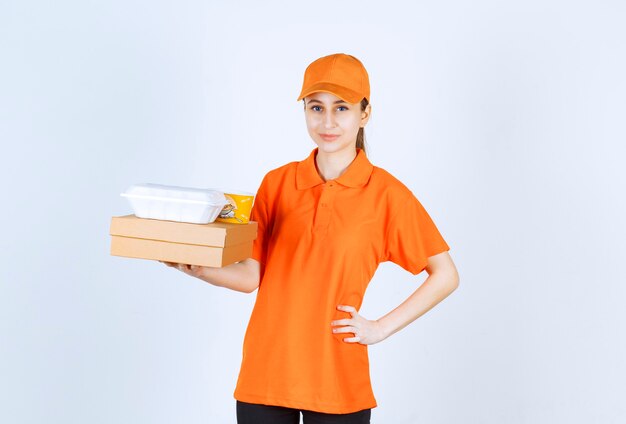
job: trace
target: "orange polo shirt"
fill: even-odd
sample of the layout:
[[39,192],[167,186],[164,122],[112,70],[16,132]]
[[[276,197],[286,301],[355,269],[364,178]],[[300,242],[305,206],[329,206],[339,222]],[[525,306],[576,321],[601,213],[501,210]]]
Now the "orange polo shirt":
[[254,244],[252,257],[261,263],[261,281],[244,340],[242,364],[234,396],[244,402],[282,406],[331,413],[349,413],[377,406],[370,381],[367,345],[342,342],[343,337],[352,337],[353,333],[333,334],[330,322],[350,315],[335,308],[338,304],[351,305],[359,310],[367,286],[381,262],[392,261],[413,274],[419,274],[426,266],[429,257],[450,249],[427,212],[409,189],[384,169],[372,165],[362,149],[357,149],[357,156],[341,176],[325,182],[318,172],[314,159],[319,148],[315,148],[305,160],[286,164],[267,173],[258,190],[250,217],[258,223],[258,233]]

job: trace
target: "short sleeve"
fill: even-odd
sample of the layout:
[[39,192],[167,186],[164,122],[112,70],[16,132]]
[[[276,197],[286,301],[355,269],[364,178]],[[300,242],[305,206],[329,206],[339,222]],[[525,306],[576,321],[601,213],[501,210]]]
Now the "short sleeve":
[[426,268],[429,257],[447,251],[449,247],[431,218],[420,202],[411,192],[404,199],[393,206],[397,211],[388,224],[387,233],[385,240],[384,252],[382,261],[392,261],[416,276]]
[[253,243],[253,248],[251,257],[261,263],[262,274],[266,261],[268,244],[271,224],[270,223],[270,212],[268,206],[267,189],[267,178],[265,177],[261,183],[254,200],[249,220],[257,222],[257,236]]

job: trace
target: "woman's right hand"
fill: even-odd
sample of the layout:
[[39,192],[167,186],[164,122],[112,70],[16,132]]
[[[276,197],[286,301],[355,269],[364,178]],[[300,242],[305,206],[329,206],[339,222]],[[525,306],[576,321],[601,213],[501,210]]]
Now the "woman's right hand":
[[174,268],[191,276],[198,278],[202,278],[204,274],[204,270],[206,267],[195,265],[191,265],[171,262],[163,261],[158,261],[170,267]]
[[252,258],[248,258],[241,261],[227,265],[223,267],[211,267],[183,264],[165,261],[158,261],[170,267],[175,268],[189,275],[200,279],[216,286],[228,288],[233,290],[247,293],[251,293],[258,288],[260,281],[260,263],[256,260]]

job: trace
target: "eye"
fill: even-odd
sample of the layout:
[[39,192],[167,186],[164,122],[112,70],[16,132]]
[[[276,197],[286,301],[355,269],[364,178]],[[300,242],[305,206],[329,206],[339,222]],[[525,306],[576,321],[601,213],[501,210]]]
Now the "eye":
[[339,106],[338,109],[348,110],[349,109],[345,106]]
[[321,107],[317,105],[314,105],[309,108],[314,111],[318,111],[321,110]]

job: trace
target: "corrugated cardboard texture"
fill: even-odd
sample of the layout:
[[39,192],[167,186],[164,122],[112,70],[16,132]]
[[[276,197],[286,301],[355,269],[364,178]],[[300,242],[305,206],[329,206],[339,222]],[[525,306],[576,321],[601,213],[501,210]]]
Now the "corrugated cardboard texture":
[[257,230],[257,222],[251,221],[246,224],[236,224],[220,222],[216,222],[205,224],[196,224],[152,219],[138,218],[134,215],[112,217],[110,228],[110,235],[173,242],[208,246],[225,247],[251,241],[256,238]]

